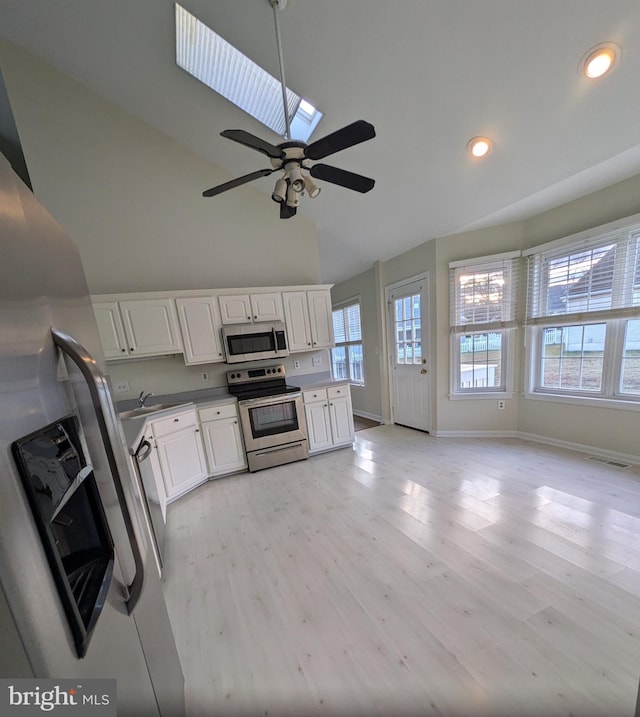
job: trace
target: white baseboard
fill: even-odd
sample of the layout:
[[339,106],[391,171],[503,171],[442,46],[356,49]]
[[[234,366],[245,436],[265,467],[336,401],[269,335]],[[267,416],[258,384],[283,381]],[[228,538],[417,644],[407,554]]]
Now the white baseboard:
[[518,432],[517,437],[524,440],[541,443],[589,454],[599,456],[620,462],[634,464],[640,464],[640,456],[636,455],[622,453],[584,444],[556,439],[551,437],[523,432]]
[[551,437],[519,431],[474,431],[451,430],[447,431],[440,431],[430,434],[437,438],[513,438],[540,443],[614,460],[618,462],[633,464],[640,464],[640,456],[636,455],[621,453],[584,444],[557,439]]
[[379,422],[379,423],[386,424],[390,423],[390,421],[384,419],[380,416],[375,414],[359,410],[353,409],[353,415],[357,416]]
[[514,438],[519,437],[517,431],[481,431],[475,430],[471,431],[457,430],[452,430],[448,431],[443,431],[431,432],[431,435],[438,438]]

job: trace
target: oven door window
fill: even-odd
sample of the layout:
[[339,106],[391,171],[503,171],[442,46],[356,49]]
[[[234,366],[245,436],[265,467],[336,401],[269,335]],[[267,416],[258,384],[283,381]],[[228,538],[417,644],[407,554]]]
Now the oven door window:
[[249,409],[249,413],[252,435],[254,439],[285,433],[299,429],[295,399],[268,405],[261,406]]
[[259,332],[261,333],[243,334],[239,335],[227,336],[227,340],[228,352],[230,356],[239,356],[267,352],[276,352],[274,332]]

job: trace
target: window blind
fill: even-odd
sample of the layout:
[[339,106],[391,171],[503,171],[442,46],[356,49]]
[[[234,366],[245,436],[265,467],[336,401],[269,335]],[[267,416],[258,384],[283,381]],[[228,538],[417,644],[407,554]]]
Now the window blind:
[[355,303],[333,311],[333,323],[335,344],[362,341],[360,309],[359,303]]
[[450,325],[452,333],[470,333],[474,331],[493,331],[516,326],[516,305],[518,293],[519,252],[497,257],[450,263]]
[[572,243],[544,251],[531,253],[527,258],[526,323],[564,325],[575,323],[594,322],[616,317],[640,316],[640,225],[619,229],[612,233]]

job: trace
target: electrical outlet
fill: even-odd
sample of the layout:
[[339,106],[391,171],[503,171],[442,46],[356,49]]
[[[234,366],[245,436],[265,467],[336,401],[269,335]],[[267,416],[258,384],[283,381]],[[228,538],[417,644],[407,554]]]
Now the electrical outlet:
[[202,372],[202,378],[204,382],[208,381],[209,377],[207,372]]
[[296,370],[301,368],[301,365],[299,360],[294,360],[293,365]]
[[505,401],[503,400],[498,400],[498,410],[503,410],[505,407]]
[[317,368],[322,366],[322,357],[320,356],[314,356],[312,359],[312,365]]
[[114,391],[117,394],[121,394],[130,392],[130,386],[128,381],[125,380],[121,381],[115,382]]

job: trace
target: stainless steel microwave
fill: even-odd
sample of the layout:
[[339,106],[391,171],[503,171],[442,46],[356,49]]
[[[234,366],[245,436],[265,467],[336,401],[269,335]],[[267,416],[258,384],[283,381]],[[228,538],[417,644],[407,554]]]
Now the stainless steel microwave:
[[222,330],[222,334],[225,353],[227,363],[237,363],[256,360],[282,358],[289,355],[286,338],[285,326],[283,322],[272,322],[268,323],[243,324],[224,326]]

